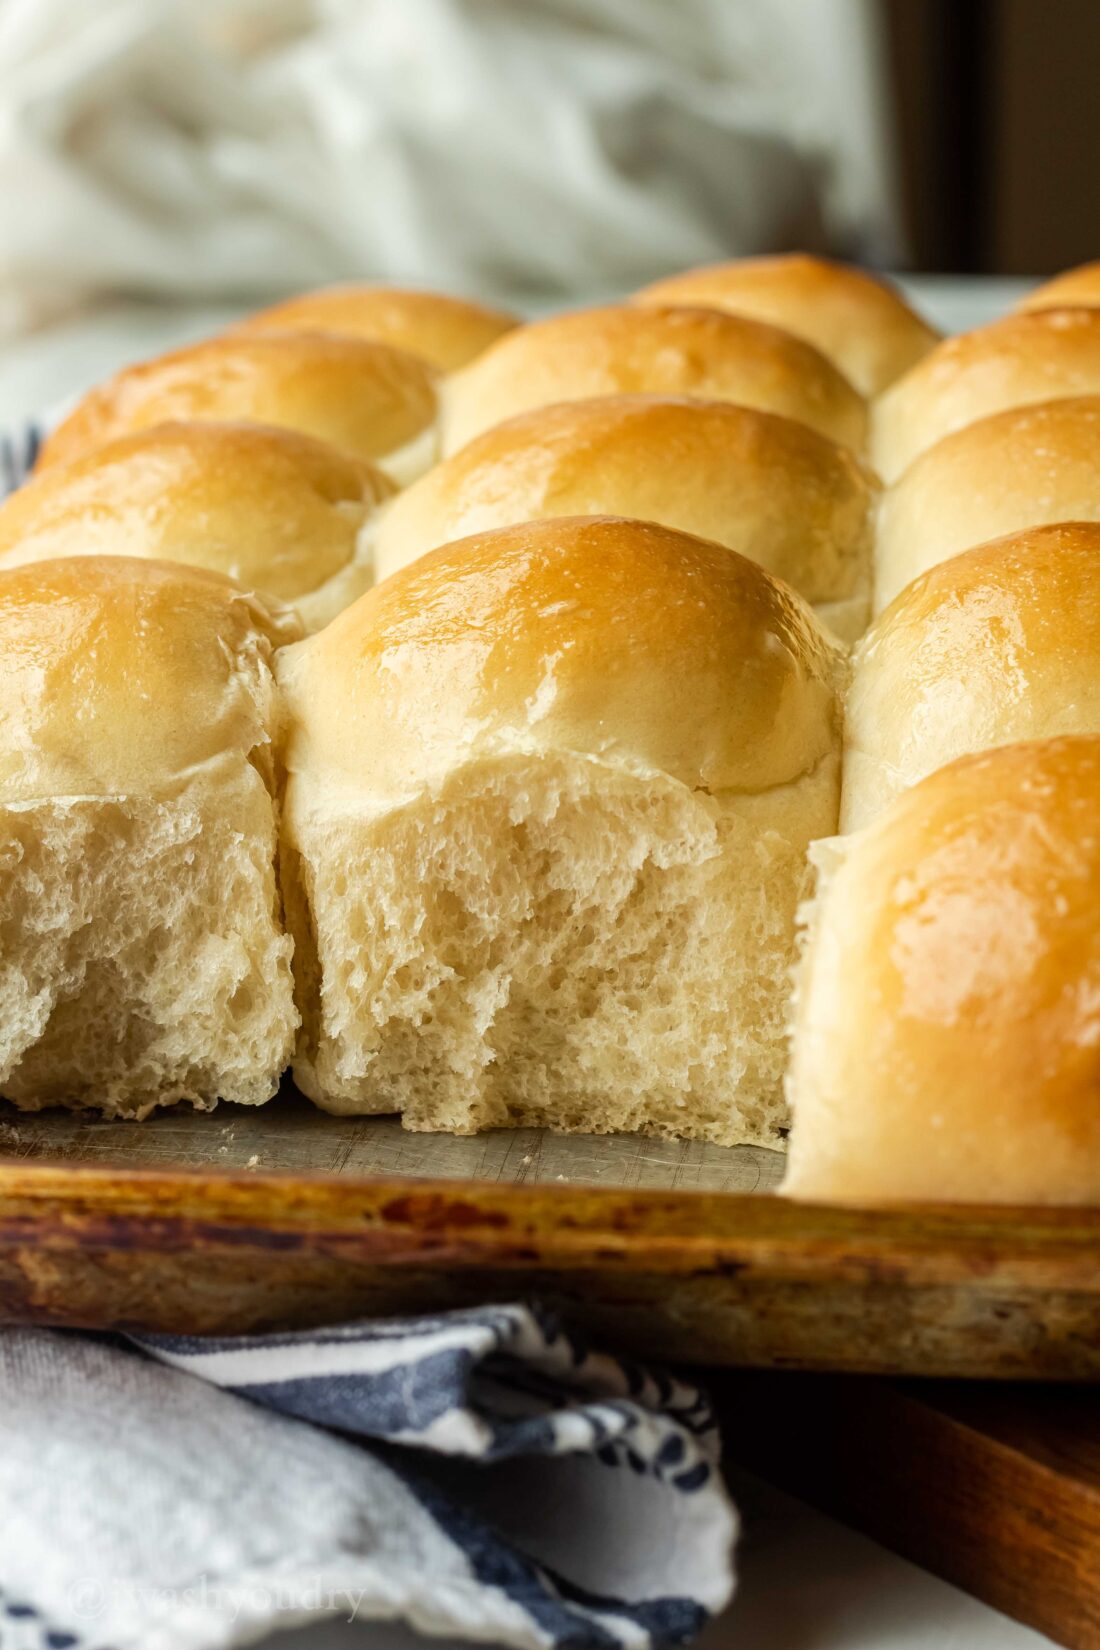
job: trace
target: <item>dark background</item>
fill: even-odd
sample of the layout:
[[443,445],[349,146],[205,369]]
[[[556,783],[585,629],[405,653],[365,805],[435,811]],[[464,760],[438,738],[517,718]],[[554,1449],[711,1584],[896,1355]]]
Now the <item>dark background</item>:
[[914,270],[1043,275],[1098,256],[1100,245],[1100,0],[881,0],[887,17],[891,66],[895,84],[901,178]]

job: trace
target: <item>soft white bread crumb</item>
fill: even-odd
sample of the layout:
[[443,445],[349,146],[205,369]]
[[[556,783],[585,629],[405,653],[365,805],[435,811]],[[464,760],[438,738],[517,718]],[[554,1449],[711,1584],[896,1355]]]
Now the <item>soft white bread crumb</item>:
[[276,881],[273,649],[301,633],[297,622],[211,572],[134,559],[84,558],[51,561],[0,572],[0,1093],[26,1109],[57,1103],[138,1117],[181,1098],[207,1108],[221,1098],[256,1104],[272,1097],[289,1056],[296,1027],[290,957]]
[[319,635],[280,654],[277,667],[289,714],[283,868],[304,1026],[295,1077],[318,1103],[337,1112],[401,1111],[408,1127],[466,1132],[498,1123],[597,1132],[627,1128],[682,1138],[774,1143],[785,1119],[781,1091],[783,1033],[796,904],[803,889],[807,841],[832,829],[837,810],[839,656],[802,603],[759,568],[721,547],[636,521],[569,519],[492,532],[437,551],[370,592]]

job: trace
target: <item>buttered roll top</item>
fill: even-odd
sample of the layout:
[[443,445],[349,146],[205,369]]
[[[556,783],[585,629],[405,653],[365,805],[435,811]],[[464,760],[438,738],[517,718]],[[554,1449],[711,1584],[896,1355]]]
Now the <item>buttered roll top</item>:
[[888,605],[912,579],[945,559],[988,540],[1031,527],[1067,521],[1100,519],[1100,395],[1067,398],[1013,408],[962,428],[925,451],[883,497],[876,544],[874,590],[876,611]]
[[1021,311],[1032,311],[1071,306],[1100,306],[1100,261],[1093,261],[1065,271],[1030,291],[1016,307]]
[[621,305],[557,315],[508,333],[447,383],[444,402],[443,451],[450,454],[489,427],[532,408],[593,397],[626,394],[685,396],[739,403],[793,418],[856,450],[862,450],[866,433],[866,405],[841,372],[812,346],[773,326],[711,309]]
[[874,407],[871,454],[874,467],[885,482],[894,481],[918,455],[955,430],[1008,408],[1073,396],[1100,393],[1100,310],[1081,307],[1054,309],[1010,315],[985,327],[944,340],[879,399]]
[[121,555],[181,562],[222,572],[248,587],[293,603],[307,616],[335,609],[367,586],[369,574],[365,564],[357,585],[352,576],[362,535],[376,508],[396,490],[379,468],[296,432],[262,425],[194,423],[160,425],[119,439],[65,464],[50,465],[0,506],[0,568],[65,556]]
[[513,752],[567,751],[635,772],[661,772],[696,790],[758,792],[798,780],[837,747],[839,656],[802,601],[754,564],[719,546],[650,524],[610,518],[569,518],[491,532],[442,547],[370,591],[315,637],[280,654],[276,667],[290,710],[289,765],[292,807],[381,809],[469,764]]
[[329,287],[297,296],[251,315],[240,325],[247,330],[332,332],[375,340],[421,356],[440,371],[449,372],[466,364],[500,336],[518,324],[516,316],[473,302],[437,293],[377,285],[346,285]]
[[1100,732],[1100,523],[1066,523],[1034,529],[982,545],[940,564],[910,584],[877,620],[856,651],[847,710],[843,826],[852,829],[874,815],[895,793],[962,754],[1005,743],[1065,733]]
[[824,864],[800,973],[790,1086],[793,1121],[785,1191],[802,1199],[858,1203],[896,1200],[1074,1204],[1100,1202],[1100,923],[1100,738],[1072,737],[1015,744],[955,762],[903,794],[868,829],[817,850]]
[[635,302],[710,306],[784,328],[809,342],[836,365],[863,395],[876,396],[931,349],[940,336],[912,310],[893,286],[859,269],[801,253],[746,259],[694,269],[660,280],[637,294]]
[[245,421],[286,427],[325,441],[355,457],[379,462],[400,481],[409,479],[433,461],[437,407],[434,370],[419,357],[381,343],[317,332],[231,333],[125,369],[88,393],[45,443],[38,466],[67,461],[118,436],[170,421]]
[[270,664],[274,648],[300,637],[301,627],[294,614],[245,591],[216,573],[172,564],[106,557],[57,560],[0,571],[0,802],[6,805],[43,799],[137,795],[167,799],[192,780],[216,776],[224,758],[250,760],[269,784],[272,772],[271,729],[276,721]]
[[525,413],[482,434],[424,476],[393,503],[379,523],[375,553],[376,574],[383,578],[442,543],[501,526],[556,516],[613,514],[651,521],[730,546],[790,583],[811,603],[831,602],[864,593],[869,577],[872,508],[878,489],[871,474],[849,450],[795,421],[728,403],[626,396],[567,403]]

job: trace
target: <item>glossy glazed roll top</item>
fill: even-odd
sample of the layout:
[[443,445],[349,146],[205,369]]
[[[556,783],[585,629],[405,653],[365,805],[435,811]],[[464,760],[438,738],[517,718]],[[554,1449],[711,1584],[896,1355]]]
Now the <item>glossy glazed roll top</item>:
[[1008,408],[1073,396],[1100,394],[1100,309],[1066,308],[1012,315],[984,327],[946,339],[896,383],[875,403],[871,447],[872,464],[885,482],[892,482],[924,451],[952,432]]
[[297,296],[253,314],[240,324],[246,330],[273,331],[323,331],[371,339],[419,355],[441,372],[450,372],[468,363],[491,343],[518,324],[516,316],[466,300],[432,292],[375,285],[348,285],[331,286]]
[[444,410],[444,452],[450,454],[489,427],[535,407],[599,396],[641,393],[728,401],[791,417],[856,450],[862,450],[866,432],[866,405],[841,372],[808,343],[764,323],[703,308],[648,307],[624,305],[561,314],[510,332],[448,383]]
[[728,545],[792,585],[805,599],[837,619],[844,603],[855,630],[865,625],[876,482],[850,450],[792,420],[728,403],[621,395],[540,408],[492,428],[429,472],[387,510],[378,527],[375,551],[376,575],[384,578],[442,543],[502,526],[561,516],[613,514],[651,521]]
[[876,612],[888,605],[910,581],[940,562],[984,542],[1020,530],[1061,522],[1100,520],[1100,394],[1018,406],[963,427],[925,451],[883,496],[875,551],[874,602]]
[[812,1201],[876,1204],[891,1200],[1090,1204],[1100,1203],[1100,828],[1100,738],[1081,737],[1017,744],[955,762],[903,794],[865,830],[814,850],[822,869],[799,980],[790,1092],[794,1121],[785,1191]]
[[244,586],[295,604],[311,627],[324,621],[367,587],[371,573],[363,536],[377,509],[396,489],[375,466],[293,431],[250,424],[188,423],[160,425],[120,438],[64,464],[50,465],[0,506],[0,568],[66,556],[113,555],[175,561],[224,573]]
[[689,270],[654,283],[636,296],[636,303],[704,305],[769,323],[805,339],[832,361],[864,396],[878,395],[926,354],[938,340],[938,334],[914,312],[893,287],[863,270],[802,254],[752,258]]
[[381,463],[397,480],[405,481],[426,467],[435,457],[436,377],[422,358],[378,342],[317,332],[241,333],[215,338],[127,368],[88,393],[45,442],[39,466],[68,461],[117,437],[166,422],[244,421],[286,427],[327,442],[357,458]]
[[850,829],[872,818],[897,792],[965,753],[1005,743],[1067,733],[1100,732],[1100,523],[1068,523],[1039,528],[991,542],[941,563],[906,587],[872,627],[856,650],[846,716],[843,828]]

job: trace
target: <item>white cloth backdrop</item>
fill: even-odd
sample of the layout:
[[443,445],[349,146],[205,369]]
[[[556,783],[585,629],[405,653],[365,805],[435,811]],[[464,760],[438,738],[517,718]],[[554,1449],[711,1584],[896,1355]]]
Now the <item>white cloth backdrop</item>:
[[881,262],[898,258],[890,141],[874,0],[0,0],[0,331],[10,334],[108,291],[192,299],[252,298],[358,274],[409,280],[517,301],[624,289],[678,266],[783,245],[831,246]]

